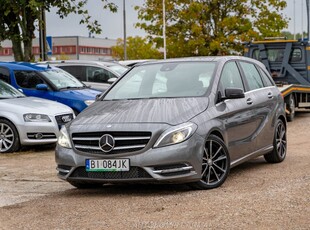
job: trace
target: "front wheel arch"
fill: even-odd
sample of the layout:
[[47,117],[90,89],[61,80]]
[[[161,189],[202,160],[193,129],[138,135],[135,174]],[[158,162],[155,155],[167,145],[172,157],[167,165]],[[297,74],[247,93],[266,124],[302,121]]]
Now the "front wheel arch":
[[2,117],[0,117],[0,135],[2,131],[3,138],[7,138],[2,140],[1,139],[0,153],[8,153],[17,151],[20,147],[20,140],[19,133],[14,123],[7,119]]
[[211,189],[216,188],[222,185],[226,179],[229,173],[230,169],[230,158],[228,150],[225,144],[221,138],[212,134],[206,139],[202,156],[201,174],[201,178],[199,181],[191,183],[190,185],[195,188],[200,189]]

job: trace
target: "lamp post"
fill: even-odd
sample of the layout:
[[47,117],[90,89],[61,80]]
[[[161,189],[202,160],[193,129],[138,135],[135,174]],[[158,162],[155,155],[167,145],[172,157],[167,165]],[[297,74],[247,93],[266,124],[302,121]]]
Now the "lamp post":
[[126,47],[127,43],[126,39],[127,41],[126,32],[126,13],[125,4],[125,0],[123,0],[123,22],[124,38],[124,60],[127,60],[127,51]]
[[163,46],[164,50],[164,59],[166,59],[166,22],[165,17],[166,19],[165,8],[165,0],[163,0],[163,40],[164,48]]
[[307,16],[307,31],[308,41],[310,41],[310,11],[309,13],[310,7],[310,1],[308,0],[306,0],[306,4]]
[[293,28],[294,40],[296,40],[296,34],[295,31],[296,33],[295,28],[296,24],[295,20],[296,22],[295,15],[295,0],[293,2],[293,19],[294,21]]

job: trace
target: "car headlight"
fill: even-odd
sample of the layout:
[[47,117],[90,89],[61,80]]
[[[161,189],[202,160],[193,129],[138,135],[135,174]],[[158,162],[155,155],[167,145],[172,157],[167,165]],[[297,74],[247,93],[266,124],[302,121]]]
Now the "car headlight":
[[51,120],[48,115],[40,114],[34,114],[30,113],[28,114],[24,114],[23,117],[25,122],[51,122]]
[[189,122],[171,128],[162,133],[161,135],[156,142],[154,146],[154,148],[159,147],[180,143],[186,140],[196,131],[197,127],[197,125],[193,123]]
[[67,130],[65,126],[63,126],[60,131],[60,135],[59,135],[57,143],[61,146],[65,148],[72,148],[71,144]]
[[95,102],[95,100],[88,100],[84,101],[84,103],[88,106]]

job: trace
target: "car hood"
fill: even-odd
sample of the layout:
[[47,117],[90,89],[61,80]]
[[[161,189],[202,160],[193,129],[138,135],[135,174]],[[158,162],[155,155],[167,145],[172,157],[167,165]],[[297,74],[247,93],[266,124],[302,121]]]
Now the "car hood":
[[96,96],[101,93],[100,91],[92,89],[71,89],[67,90],[63,90],[55,92],[55,94],[57,97],[74,100],[82,100],[80,101],[87,100],[95,100]]
[[7,111],[8,112],[21,113],[25,114],[26,113],[38,113],[42,114],[53,115],[63,113],[73,113],[72,109],[69,107],[60,103],[44,99],[33,97],[25,97],[23,98],[5,99],[1,99],[0,102],[1,112],[3,112]]
[[208,105],[208,98],[204,97],[197,97],[193,98],[176,98],[154,99],[125,100],[113,101],[97,101],[85,110],[73,121],[72,125],[112,123],[165,123],[175,125],[185,122],[189,120],[206,109]]

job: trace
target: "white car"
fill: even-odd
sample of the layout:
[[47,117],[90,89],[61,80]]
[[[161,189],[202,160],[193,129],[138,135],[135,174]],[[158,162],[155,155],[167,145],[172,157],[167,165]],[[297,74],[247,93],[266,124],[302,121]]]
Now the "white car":
[[127,66],[123,66],[116,62],[91,61],[83,60],[60,60],[58,61],[53,61],[39,62],[42,63],[51,65],[62,69],[74,76],[85,84],[89,86],[94,89],[104,92],[110,87],[113,82],[129,69]]
[[5,153],[17,151],[22,145],[34,145],[55,143],[57,140],[61,126],[70,121],[74,118],[73,110],[69,107],[60,103],[44,99],[33,97],[27,97],[22,93],[6,83],[0,80],[0,153]]

